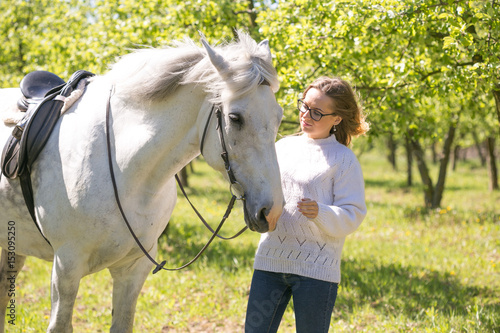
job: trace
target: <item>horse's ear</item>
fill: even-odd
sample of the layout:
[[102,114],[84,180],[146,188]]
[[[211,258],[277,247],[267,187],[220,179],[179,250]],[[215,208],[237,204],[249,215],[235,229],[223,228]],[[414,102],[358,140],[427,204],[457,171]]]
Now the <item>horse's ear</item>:
[[222,55],[221,55],[214,50],[203,37],[201,41],[205,49],[206,50],[211,62],[223,78],[227,76],[228,74],[227,72],[229,68],[229,65]]
[[266,39],[262,41],[261,41],[258,45],[261,50],[265,51],[267,56],[266,55],[266,60],[268,61],[272,61],[272,57],[270,48],[269,43],[270,42]]

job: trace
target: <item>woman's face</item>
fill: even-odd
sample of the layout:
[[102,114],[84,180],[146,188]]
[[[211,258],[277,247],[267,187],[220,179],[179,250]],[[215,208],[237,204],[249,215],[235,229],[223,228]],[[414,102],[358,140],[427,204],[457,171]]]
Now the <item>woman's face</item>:
[[304,109],[299,113],[301,130],[311,139],[320,139],[329,137],[331,128],[335,125],[338,125],[342,119],[339,115],[326,115],[335,113],[334,104],[333,100],[318,89],[311,88],[306,94],[303,100],[309,109],[315,109],[325,115],[318,121],[313,120],[310,116],[310,111],[302,112]]

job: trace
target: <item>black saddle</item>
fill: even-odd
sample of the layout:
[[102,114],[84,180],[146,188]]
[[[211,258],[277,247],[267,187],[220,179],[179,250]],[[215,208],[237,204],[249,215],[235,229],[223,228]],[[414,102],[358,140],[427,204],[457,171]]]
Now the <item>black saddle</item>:
[[47,71],[34,71],[25,76],[20,83],[20,87],[23,97],[18,102],[18,106],[21,111],[26,111],[31,105],[35,105],[41,102],[49,91],[55,88],[60,87],[65,84],[65,81],[55,74]]
[[49,72],[41,71],[33,72],[25,76],[21,82],[21,90],[24,96],[18,101],[18,105],[27,105],[26,113],[22,120],[14,127],[12,134],[3,150],[2,159],[2,173],[7,177],[12,179],[16,178],[29,170],[43,148],[51,133],[60,115],[60,111],[64,104],[64,98],[70,95],[81,79],[95,75],[89,72],[80,70],[74,73],[68,82],[66,83],[56,75]]
[[86,71],[80,70],[75,72],[67,83],[53,73],[42,71],[38,71],[27,74],[20,83],[23,96],[18,102],[18,106],[25,111],[25,116],[15,127],[4,148],[1,159],[1,167],[3,175],[11,179],[20,178],[21,186],[26,204],[37,227],[40,230],[35,218],[33,194],[30,175],[31,167],[48,140],[60,116],[60,112],[64,104],[64,98],[71,94],[80,80],[95,75]]

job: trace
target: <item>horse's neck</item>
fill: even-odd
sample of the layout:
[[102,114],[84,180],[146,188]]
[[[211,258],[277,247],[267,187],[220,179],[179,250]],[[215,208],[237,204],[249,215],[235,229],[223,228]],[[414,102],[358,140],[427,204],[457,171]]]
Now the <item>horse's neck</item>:
[[204,105],[205,95],[203,91],[181,86],[174,94],[161,104],[150,105],[146,104],[140,105],[130,108],[128,104],[120,101],[112,102],[112,109],[119,109],[113,113],[113,128],[117,161],[124,176],[123,180],[135,186],[139,184],[152,190],[156,187],[162,186],[194,158],[199,154],[199,127],[197,122],[206,117],[199,114]]

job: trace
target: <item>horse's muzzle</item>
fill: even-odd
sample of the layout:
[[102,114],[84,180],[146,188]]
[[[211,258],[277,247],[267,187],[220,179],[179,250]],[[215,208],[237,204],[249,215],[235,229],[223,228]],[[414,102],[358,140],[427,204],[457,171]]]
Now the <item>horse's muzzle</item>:
[[244,215],[245,221],[249,229],[256,232],[263,233],[274,230],[276,225],[277,218],[273,219],[271,223],[268,221],[269,215],[272,210],[272,205],[262,206],[258,208],[254,209],[247,207],[247,201],[244,201]]

